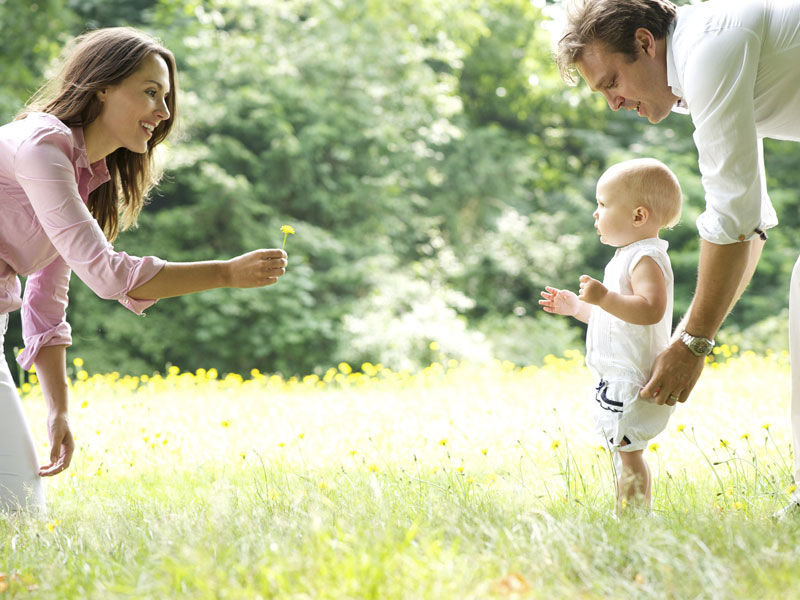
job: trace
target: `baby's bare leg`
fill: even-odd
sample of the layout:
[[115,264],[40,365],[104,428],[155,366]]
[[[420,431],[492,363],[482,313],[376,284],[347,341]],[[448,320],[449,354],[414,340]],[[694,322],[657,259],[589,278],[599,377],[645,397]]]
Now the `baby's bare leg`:
[[619,451],[622,467],[618,483],[617,513],[629,508],[649,509],[651,502],[651,477],[649,468],[643,454],[643,450],[629,452]]

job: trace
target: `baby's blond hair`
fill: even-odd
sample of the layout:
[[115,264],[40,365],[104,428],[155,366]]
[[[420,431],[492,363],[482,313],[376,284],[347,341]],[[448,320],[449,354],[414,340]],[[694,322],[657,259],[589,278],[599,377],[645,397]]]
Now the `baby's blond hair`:
[[612,177],[618,177],[630,193],[629,200],[637,206],[642,206],[648,209],[660,228],[670,228],[679,223],[682,203],[682,191],[678,180],[674,173],[661,161],[651,158],[641,158],[626,161],[616,164],[605,171],[601,178]]

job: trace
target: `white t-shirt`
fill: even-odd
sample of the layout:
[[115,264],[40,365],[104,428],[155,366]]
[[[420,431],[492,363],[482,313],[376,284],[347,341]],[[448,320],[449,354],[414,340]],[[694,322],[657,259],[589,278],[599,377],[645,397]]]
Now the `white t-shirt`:
[[673,305],[673,275],[670,261],[667,254],[668,242],[657,238],[648,238],[617,249],[614,256],[605,268],[603,284],[611,291],[626,295],[632,295],[631,278],[634,269],[643,257],[651,257],[662,270],[667,288],[667,305],[663,316],[658,323],[651,325],[639,325],[626,322],[597,307],[593,305],[589,320],[586,341],[586,364],[597,380],[616,381],[625,381],[641,386],[648,380],[655,359],[669,344],[671,332]]
[[766,191],[763,162],[762,137],[800,141],[800,0],[712,0],[679,7],[673,30],[667,38],[667,79],[673,93],[683,99],[675,111],[690,113],[696,129],[693,137],[699,153],[699,165],[706,194],[706,209],[696,221],[701,238],[716,244],[726,244],[751,239],[778,222]]

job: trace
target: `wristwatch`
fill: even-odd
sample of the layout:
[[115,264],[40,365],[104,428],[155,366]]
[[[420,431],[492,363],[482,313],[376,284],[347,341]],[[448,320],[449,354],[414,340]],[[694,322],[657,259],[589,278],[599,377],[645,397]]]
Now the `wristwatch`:
[[681,340],[695,356],[706,356],[711,353],[715,344],[714,340],[699,336],[694,336],[683,330],[680,335]]

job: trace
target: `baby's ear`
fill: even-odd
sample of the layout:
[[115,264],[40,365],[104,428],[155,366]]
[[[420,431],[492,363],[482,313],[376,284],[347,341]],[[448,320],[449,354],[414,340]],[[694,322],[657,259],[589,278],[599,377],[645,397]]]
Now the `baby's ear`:
[[636,227],[644,225],[648,220],[650,215],[649,213],[649,209],[643,206],[639,206],[634,209],[633,214],[633,225]]

